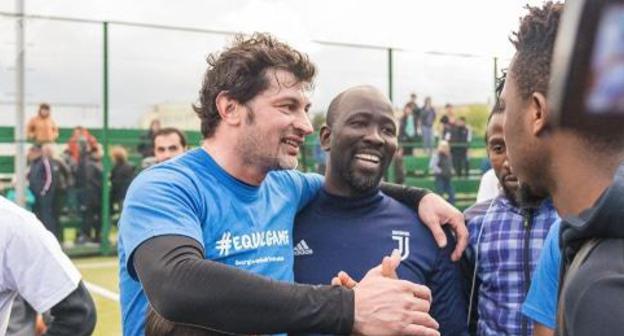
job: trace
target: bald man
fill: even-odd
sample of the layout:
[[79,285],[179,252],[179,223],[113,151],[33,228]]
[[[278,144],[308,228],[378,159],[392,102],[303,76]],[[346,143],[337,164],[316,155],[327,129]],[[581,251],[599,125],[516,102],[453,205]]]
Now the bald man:
[[[384,256],[390,254],[395,248],[399,250],[402,260],[396,272],[399,278],[428,286],[432,292],[433,301],[430,313],[439,322],[441,335],[467,335],[466,324],[466,303],[459,269],[451,260],[450,255],[454,247],[451,243],[442,249],[438,248],[429,229],[421,223],[417,213],[389,197],[379,190],[381,179],[397,148],[397,124],[390,101],[378,90],[369,86],[357,86],[342,92],[330,104],[327,115],[327,124],[320,129],[320,140],[322,148],[328,153],[326,176],[323,187],[312,202],[298,214],[295,224],[295,280],[300,283],[317,284],[329,283],[338,272],[345,271],[357,281]],[[447,238],[452,242],[452,237],[447,231]]]

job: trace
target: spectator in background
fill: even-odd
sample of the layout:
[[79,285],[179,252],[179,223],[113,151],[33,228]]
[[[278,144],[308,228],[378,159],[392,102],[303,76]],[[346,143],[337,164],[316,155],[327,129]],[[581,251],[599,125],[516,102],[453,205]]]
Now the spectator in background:
[[419,121],[420,111],[416,103],[416,94],[412,93],[409,100],[405,105],[403,109],[403,112],[399,120],[399,141],[407,144],[403,144],[404,153],[408,155],[412,155],[412,151],[414,147],[413,142],[417,141],[417,135]]
[[417,100],[417,95],[413,92],[410,96],[410,100],[408,103],[412,108],[412,113],[416,137],[420,136],[419,130],[420,132],[420,130],[421,109],[418,105]]
[[450,139],[451,153],[453,165],[456,175],[459,177],[463,176],[468,177],[469,173],[468,148],[471,136],[471,132],[466,125],[466,119],[462,115],[455,124],[451,124],[450,133]]
[[456,118],[453,105],[449,103],[448,102],[445,106],[445,110],[444,114],[448,119],[450,125],[454,125],[456,121]]
[[[65,204],[65,194],[68,189],[71,178],[71,173],[70,169],[63,161],[56,158],[53,144],[49,143],[42,146],[42,153],[45,158],[47,158],[50,163],[52,171],[52,179],[54,195],[53,196],[54,201],[53,204],[53,213],[54,221],[58,226],[58,230],[57,234],[61,234],[60,220],[59,222],[61,211]],[[56,235],[58,239],[62,236]]]
[[[11,187],[6,189],[5,190],[6,194],[6,198],[15,203],[17,203],[16,198],[16,193],[17,177],[13,176],[11,180]],[[24,191],[25,191],[25,200],[26,210],[30,210],[34,207],[35,199],[34,195],[30,189],[30,188],[26,187]]]
[[450,124],[448,116],[444,115],[440,118],[440,125],[439,140],[443,140],[448,142],[450,139],[452,125]]
[[158,164],[185,152],[187,147],[187,142],[183,132],[176,128],[170,127],[160,129],[154,133],[152,140],[153,156],[146,157],[141,162],[141,169],[145,169],[155,164]]
[[119,212],[123,209],[123,202],[128,188],[134,176],[134,167],[129,164],[127,158],[127,151],[122,146],[116,146],[112,149],[111,154],[114,164],[112,169],[110,178],[111,182],[111,192],[110,196],[111,200],[111,207]]
[[98,146],[98,142],[96,138],[85,128],[81,126],[78,126],[74,128],[72,135],[68,141],[67,145],[71,157],[76,165],[78,166],[82,150],[89,152],[95,150]]
[[433,127],[436,117],[436,112],[432,105],[431,97],[426,97],[424,104],[421,110],[421,131],[423,142],[423,146],[428,156],[432,156],[434,140]]
[[97,148],[91,152],[83,151],[82,150],[77,172],[77,184],[82,192],[79,194],[80,210],[82,217],[81,230],[76,239],[76,244],[84,244],[88,242],[98,243],[100,240],[100,235],[101,223],[100,219],[101,211],[102,175],[101,156],[99,148]]
[[38,114],[30,119],[27,125],[27,139],[33,141],[38,144],[41,144],[51,142],[55,142],[59,134],[58,128],[50,113],[50,104],[43,103],[39,105]]
[[155,155],[153,143],[155,134],[161,129],[161,123],[159,119],[155,119],[151,121],[149,128],[147,132],[140,136],[139,143],[137,147],[137,151],[141,154],[143,158],[151,157]]
[[455,199],[455,193],[451,182],[452,176],[452,172],[450,152],[450,147],[447,141],[441,140],[438,145],[437,152],[432,157],[430,163],[430,171],[433,172],[435,179],[435,183],[436,193],[442,196],[446,193],[448,202],[454,205]]
[[33,158],[28,175],[29,186],[35,197],[34,213],[49,231],[53,233],[55,237],[58,237],[59,230],[54,215],[54,199],[56,188],[53,175],[52,164],[49,158],[43,154],[42,150],[40,145],[34,145],[31,150]]
[[153,141],[154,155],[158,164],[185,152],[187,147],[187,142],[183,132],[176,128],[170,127],[159,129],[154,135]]

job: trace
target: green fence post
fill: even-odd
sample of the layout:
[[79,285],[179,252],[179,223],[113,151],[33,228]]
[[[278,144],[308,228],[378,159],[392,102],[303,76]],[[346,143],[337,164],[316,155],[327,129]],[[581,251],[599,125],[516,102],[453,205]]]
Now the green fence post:
[[103,129],[102,136],[103,154],[102,161],[103,165],[102,182],[101,225],[101,238],[100,253],[104,255],[110,254],[111,248],[109,238],[111,222],[110,221],[109,177],[110,171],[109,145],[108,138],[108,111],[109,107],[108,86],[108,22],[103,22]]

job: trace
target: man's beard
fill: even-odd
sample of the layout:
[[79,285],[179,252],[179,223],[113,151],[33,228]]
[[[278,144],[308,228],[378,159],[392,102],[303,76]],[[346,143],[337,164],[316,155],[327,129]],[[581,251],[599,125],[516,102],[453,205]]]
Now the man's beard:
[[353,190],[358,193],[365,193],[370,191],[378,187],[386,167],[384,166],[381,170],[374,174],[359,174],[355,172],[355,168],[353,166],[353,161],[351,161],[349,165],[348,169],[344,169],[341,173],[342,177]]
[[543,201],[548,195],[542,194],[536,192],[526,183],[520,182],[517,190],[511,196],[507,195],[513,202],[517,206],[524,209],[533,209],[538,208]]
[[[288,154],[280,155],[282,143],[278,142],[275,152],[270,153],[270,146],[267,146],[266,136],[262,132],[256,131],[256,127],[251,127],[246,129],[237,146],[239,154],[243,158],[243,162],[249,166],[253,166],[257,165],[267,172],[274,170],[283,170],[296,169],[298,165],[298,158],[289,156]],[[254,110],[248,107],[249,112],[246,118],[245,122],[247,126],[253,126],[256,124]],[[279,139],[284,138],[281,134]]]

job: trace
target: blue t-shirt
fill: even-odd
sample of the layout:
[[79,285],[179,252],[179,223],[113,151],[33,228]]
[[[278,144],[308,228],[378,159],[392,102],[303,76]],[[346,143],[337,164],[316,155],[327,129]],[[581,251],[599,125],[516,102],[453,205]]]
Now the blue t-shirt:
[[194,239],[202,245],[205,258],[278,280],[292,283],[293,275],[292,225],[297,211],[310,201],[322,186],[322,176],[314,174],[303,174],[294,170],[270,172],[260,186],[248,185],[234,178],[221,168],[203,149],[199,148],[164,163],[154,166],[140,174],[132,183],[128,191],[119,225],[120,291],[123,330],[124,335],[143,336],[147,300],[130,261],[133,252],[142,242],[159,235],[183,235]]
[[431,314],[439,322],[441,335],[467,335],[466,316],[466,302],[464,292],[464,285],[458,265],[451,261],[450,254],[454,247],[454,241],[448,232],[449,243],[445,249],[438,248],[430,230],[421,223],[416,213],[402,204],[378,191],[355,198],[347,198],[335,196],[321,190],[313,201],[299,213],[295,222],[294,248],[295,256],[295,281],[299,283],[316,284],[329,284],[332,278],[340,271],[345,271],[356,280],[361,280],[367,271],[381,263],[383,257],[391,254],[393,249],[398,249],[401,253],[402,261],[397,270],[399,278],[428,286],[432,290],[433,300]]
[[522,308],[522,313],[529,318],[549,328],[554,329],[556,324],[556,310],[561,259],[561,254],[559,244],[560,220],[552,225],[548,233],[537,265],[532,280],[530,288]]

